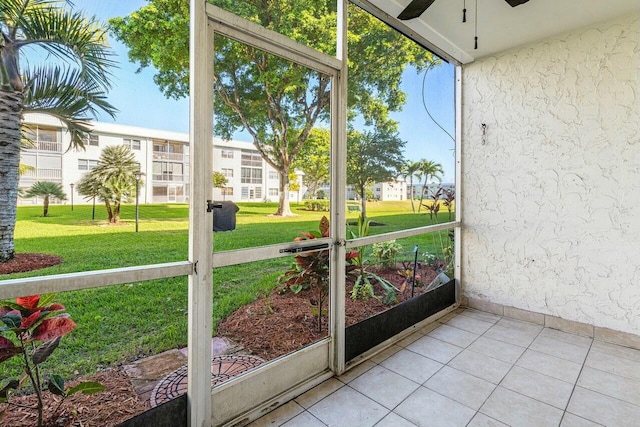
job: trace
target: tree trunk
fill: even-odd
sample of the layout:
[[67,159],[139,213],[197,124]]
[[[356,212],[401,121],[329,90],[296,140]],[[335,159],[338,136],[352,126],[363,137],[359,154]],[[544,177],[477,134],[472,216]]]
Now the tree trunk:
[[21,135],[20,131],[21,121],[21,114],[23,106],[23,96],[21,92],[12,92],[0,91],[0,214],[0,262],[8,261],[14,257],[14,233],[17,210],[17,203],[19,180],[20,143]]
[[116,200],[114,203],[113,208],[113,213],[110,219],[110,223],[115,224],[119,223],[120,205],[120,201]]
[[48,216],[49,201],[49,197],[47,194],[45,197],[44,195],[43,208],[43,216],[46,217]]
[[367,219],[366,212],[366,204],[367,200],[366,195],[366,187],[367,186],[364,185],[360,186],[361,206],[361,215],[360,215],[363,221]]
[[113,216],[113,212],[109,201],[107,200],[105,200],[105,206],[107,211],[108,217],[108,222],[111,223],[112,221]]
[[422,211],[421,210],[427,183],[428,177],[428,175],[425,179],[421,192],[420,203],[419,201],[418,212]]
[[279,203],[277,212],[273,215],[278,216],[294,216],[290,208],[289,197],[289,177],[288,179],[289,171],[280,170],[279,189]]
[[413,177],[411,177],[410,180],[409,196],[411,201],[412,212],[415,213],[414,198],[414,192],[413,181]]

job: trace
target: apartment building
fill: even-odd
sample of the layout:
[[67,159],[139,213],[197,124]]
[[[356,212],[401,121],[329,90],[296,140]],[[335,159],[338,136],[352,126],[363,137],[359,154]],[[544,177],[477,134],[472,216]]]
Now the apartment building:
[[[140,169],[144,175],[139,197],[140,203],[188,203],[190,166],[188,134],[100,122],[92,122],[93,132],[86,140],[84,149],[69,149],[70,136],[61,122],[53,117],[41,114],[29,114],[23,119],[35,147],[22,150],[21,164],[32,167],[20,178],[20,188],[27,189],[38,180],[60,183],[68,196],[68,204],[73,199],[75,204],[87,202],[77,192],[75,186],[86,173],[96,167],[103,148],[112,145],[126,145],[130,147],[140,165]],[[221,172],[228,179],[225,188],[214,188],[214,199],[237,201],[278,201],[278,172],[266,163],[251,143],[240,141],[226,141],[214,138],[214,151],[213,158],[214,170]],[[307,189],[302,185],[298,192],[291,192],[290,200],[300,200]],[[20,199],[19,204],[31,204],[40,203],[38,199]],[[298,180],[302,181],[302,173],[298,172]]]

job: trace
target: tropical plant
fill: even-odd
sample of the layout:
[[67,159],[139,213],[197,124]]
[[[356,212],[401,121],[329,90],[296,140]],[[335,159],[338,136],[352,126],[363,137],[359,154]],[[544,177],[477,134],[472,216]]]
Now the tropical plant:
[[[375,298],[383,301],[385,305],[389,305],[397,301],[397,292],[399,291],[395,286],[385,279],[366,269],[365,258],[366,246],[360,246],[355,251],[351,259],[351,266],[348,270],[351,275],[355,276],[351,296],[352,300],[361,299]],[[371,221],[363,218],[359,215],[356,231],[348,227],[348,232],[352,239],[362,237],[368,236]],[[375,295],[374,283],[376,282],[384,289],[384,297],[379,297]]]
[[[13,404],[10,399],[13,393],[17,390],[28,380],[35,391],[37,399],[37,405],[29,408],[37,411],[39,427],[43,425],[44,415],[44,377],[41,371],[41,366],[59,345],[62,337],[72,331],[76,325],[65,311],[65,306],[53,302],[54,294],[40,296],[36,295],[18,298],[14,301],[0,301],[0,364],[16,356],[20,358],[25,373],[18,379],[12,379],[0,389],[0,403],[7,405],[0,413],[0,419],[12,405],[24,408],[24,404]],[[66,390],[63,378],[56,374],[50,374],[45,387],[52,393],[62,398],[51,417],[54,422],[59,409],[65,398],[79,392],[91,394],[104,390],[104,386],[95,382],[84,382]]]
[[[54,0],[0,0],[0,31],[2,35],[0,65],[0,119],[3,124],[0,130],[0,173],[3,177],[0,181],[0,200],[4,201],[0,212],[0,263],[14,257],[14,232],[18,191],[21,138],[21,118],[24,113],[39,112],[53,115],[63,123],[70,134],[72,147],[83,147],[83,136],[90,132],[86,118],[100,110],[114,116],[116,109],[106,101],[105,93],[110,87],[109,69],[114,63],[106,43],[106,31],[95,18],[86,18],[82,13],[69,11],[63,6],[70,2]],[[37,52],[38,48],[49,55],[47,62],[30,61],[23,54],[26,47],[26,52]]]
[[442,204],[447,208],[448,212],[448,220],[451,221],[452,219],[452,213],[454,205],[455,199],[455,190],[453,189],[447,189],[441,188],[442,190]]
[[397,258],[398,254],[402,251],[402,245],[394,240],[388,240],[390,241],[379,242],[372,245],[372,253],[376,260],[376,263],[384,267],[395,267],[397,262]]
[[427,183],[430,179],[437,179],[440,183],[442,180],[441,176],[444,172],[442,165],[433,161],[427,160],[421,160],[420,163],[419,174],[424,178],[423,184],[418,211],[419,212],[422,205],[425,194],[428,190]]
[[[252,137],[254,145],[266,162],[279,173],[279,203],[276,215],[290,215],[288,179],[292,166],[316,125],[327,121],[331,99],[329,87],[334,84],[329,76],[295,64],[225,37],[217,37],[216,42],[215,92],[216,134],[229,139],[237,130],[244,130]],[[402,74],[409,63],[419,71],[438,62],[429,52],[401,35],[384,23],[353,5],[349,5],[349,68],[350,90],[347,101],[351,119],[360,116],[367,124],[386,122],[389,112],[400,110],[407,97],[400,89]],[[144,67],[153,65],[157,72],[154,78],[166,95],[178,98],[188,95],[189,69],[189,2],[185,0],[152,0],[127,17],[110,20],[117,37],[130,47],[129,58]],[[334,0],[295,0],[261,1],[208,0],[214,4],[263,26],[330,55],[335,55],[337,12]]]
[[67,198],[61,184],[50,182],[43,182],[39,181],[34,184],[25,192],[24,197],[26,198],[39,197],[43,197],[43,217],[47,217],[49,208],[50,198],[53,197],[61,201],[66,200]]
[[414,190],[413,180],[418,174],[420,167],[420,162],[408,161],[403,164],[401,169],[401,173],[404,177],[409,179],[409,186],[408,190],[409,194],[409,198],[411,202],[412,212],[416,213],[415,212],[414,197],[415,199]]
[[119,222],[121,204],[128,202],[135,196],[136,181],[140,166],[130,148],[124,145],[108,146],[103,149],[96,168],[83,177],[78,186],[78,192],[88,199],[97,196],[105,205],[110,223],[114,224]]
[[[435,215],[436,223],[438,219],[438,215],[440,208],[440,199],[442,195],[443,189],[439,187],[438,189],[433,191],[433,192],[429,198],[430,202],[422,203],[422,205],[429,211],[430,219],[432,221]],[[427,189],[427,195],[429,196]]]

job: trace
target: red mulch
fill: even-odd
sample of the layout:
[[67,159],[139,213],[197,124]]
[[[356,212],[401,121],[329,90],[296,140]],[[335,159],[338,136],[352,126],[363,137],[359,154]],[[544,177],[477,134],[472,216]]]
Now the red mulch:
[[63,262],[62,258],[54,255],[37,253],[21,253],[15,254],[14,258],[8,261],[0,263],[0,275],[24,272],[36,270],[52,266],[57,265]]
[[[259,299],[237,310],[219,324],[218,335],[227,337],[237,342],[254,354],[267,360],[271,360],[294,351],[327,336],[327,315],[322,316],[322,332],[317,332],[317,316],[313,314],[310,300],[316,296],[307,290],[297,294],[290,292],[281,293],[277,288],[268,297]],[[354,283],[347,283],[347,294],[345,311],[347,327],[391,308],[374,298],[353,300],[349,297]],[[411,285],[403,287],[404,277],[397,273],[404,268],[400,263],[397,268],[375,269],[369,266],[367,269],[386,279],[403,291],[398,296],[398,303],[411,298]],[[420,284],[429,284],[437,275],[433,268],[418,263],[417,280]],[[426,285],[415,287],[414,294],[418,295],[426,291]],[[375,284],[375,295],[383,295],[382,288]]]
[[[44,427],[109,427],[117,425],[148,409],[147,405],[139,400],[131,384],[127,375],[119,370],[108,370],[82,380],[85,381],[96,381],[107,387],[104,391],[91,395],[75,394],[66,399],[59,410],[59,416],[55,419],[51,419],[51,413],[57,406],[60,398],[47,391],[44,394],[45,405],[44,420]],[[23,427],[32,427],[37,425],[37,411],[29,409],[11,406],[4,418],[0,419],[0,426]],[[23,405],[35,406],[37,401],[34,395],[15,397],[9,401]],[[70,381],[67,387],[72,387],[80,381]],[[4,409],[5,405],[0,403],[0,410]]]

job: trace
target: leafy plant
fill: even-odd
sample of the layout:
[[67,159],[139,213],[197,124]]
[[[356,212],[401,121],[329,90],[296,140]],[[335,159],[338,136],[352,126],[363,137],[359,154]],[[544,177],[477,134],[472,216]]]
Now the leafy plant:
[[[14,405],[10,400],[11,395],[29,379],[37,397],[37,405],[29,408],[38,411],[38,426],[42,427],[44,406],[43,395],[44,388],[43,377],[40,367],[59,345],[62,337],[72,331],[77,326],[65,311],[65,307],[57,303],[53,303],[54,295],[34,295],[15,299],[15,302],[9,301],[0,301],[0,364],[16,356],[22,357],[24,374],[18,379],[12,379],[0,389],[0,403],[7,404],[0,414],[0,418],[4,415],[8,408]],[[54,419],[61,405],[67,397],[79,392],[86,394],[92,394],[104,390],[104,386],[95,382],[84,382],[66,390],[63,378],[56,374],[51,374],[47,382],[46,389],[62,398],[52,415]]]
[[436,263],[437,259],[436,255],[428,252],[426,252],[422,254],[422,255],[427,265],[433,267]]
[[[399,291],[395,286],[385,279],[365,269],[365,254],[366,246],[361,246],[356,250],[352,260],[352,266],[351,273],[355,275],[354,285],[351,294],[353,300],[360,298],[365,299],[372,297],[381,300],[387,305],[397,302],[397,292]],[[371,221],[363,219],[363,216],[358,216],[357,233],[350,228],[349,229],[352,238],[363,237],[368,236]],[[379,297],[375,295],[375,291],[373,286],[373,282],[377,282],[384,290],[384,297]]]
[[[439,188],[435,191],[434,191],[430,197],[431,201],[430,203],[421,203],[429,212],[430,218],[432,221],[435,214],[436,222],[438,218],[438,214],[440,207],[439,199],[442,195],[443,189]],[[428,189],[427,192],[428,194]]]
[[375,258],[377,263],[383,266],[388,267],[395,267],[397,255],[399,254],[402,249],[402,245],[396,242],[396,240],[390,240],[388,241],[380,242],[372,245],[372,253]]
[[441,188],[442,192],[442,204],[447,208],[448,212],[448,220],[451,221],[452,219],[452,214],[453,206],[455,199],[455,190],[453,189],[447,189]]

